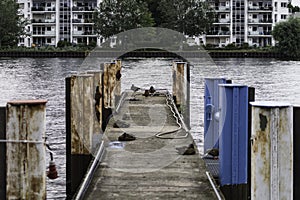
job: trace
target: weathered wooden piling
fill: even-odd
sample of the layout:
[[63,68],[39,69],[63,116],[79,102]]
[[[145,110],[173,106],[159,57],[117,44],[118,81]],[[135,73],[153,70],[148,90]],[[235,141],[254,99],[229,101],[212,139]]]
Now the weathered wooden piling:
[[219,92],[220,96],[219,103],[220,110],[219,127],[220,139],[219,143],[220,161],[220,181],[221,189],[226,199],[248,199],[247,189],[248,177],[248,87],[243,85],[231,84],[219,84],[220,91]]
[[251,158],[251,200],[262,199],[270,199],[274,200],[285,199],[293,199],[293,116],[292,108],[288,103],[270,102],[253,102],[252,105],[252,131],[251,135],[252,139]]
[[[0,155],[1,153],[0,160],[0,186],[1,184],[0,191],[0,199],[6,199],[6,186],[5,188],[6,182],[6,144],[5,142],[1,142],[0,145]],[[6,107],[0,107],[0,140],[6,141]]]
[[121,97],[121,70],[122,66],[121,59],[120,61],[119,59],[115,61],[116,65],[116,70],[115,74],[116,78],[115,95],[114,93],[115,97],[115,105],[118,105],[119,102]]
[[293,109],[293,140],[294,144],[293,148],[294,152],[294,166],[293,164],[294,170],[294,194],[293,199],[300,199],[300,172],[299,168],[300,162],[300,122],[300,106],[294,106]]
[[99,141],[102,136],[103,131],[102,130],[102,107],[103,103],[102,86],[102,77],[103,73],[100,71],[89,71],[86,73],[94,75],[93,76],[94,83],[93,87],[92,94],[94,101],[94,112],[93,135],[93,149],[95,149],[100,142],[101,141]]
[[189,105],[190,97],[190,67],[188,63],[186,62],[173,62],[173,86],[172,91],[174,100],[177,107],[179,111],[182,115],[187,126],[190,127],[190,107],[189,109],[190,103]]
[[34,199],[32,200],[46,199],[46,181],[45,142],[46,100],[29,100],[25,101],[12,101],[7,103],[7,107],[6,136],[5,140],[6,146],[6,199]]
[[93,144],[92,140],[94,132],[94,116],[96,112],[95,108],[93,92],[95,88],[94,85],[94,75],[79,75],[77,76],[73,76],[66,78],[66,132],[67,136],[66,140],[67,152],[67,175],[66,179],[67,183],[66,185],[67,195],[67,199],[70,199],[75,193],[82,180],[90,162],[92,158],[92,150]]
[[103,101],[102,116],[103,114],[102,130],[105,130],[107,124],[116,106],[116,96],[121,95],[119,94],[120,90],[117,84],[120,84],[119,80],[121,79],[117,80],[118,79],[120,75],[116,74],[121,71],[117,70],[121,68],[121,64],[119,60],[118,62],[104,63],[104,64],[101,68],[103,72],[103,81],[102,79],[103,87]]

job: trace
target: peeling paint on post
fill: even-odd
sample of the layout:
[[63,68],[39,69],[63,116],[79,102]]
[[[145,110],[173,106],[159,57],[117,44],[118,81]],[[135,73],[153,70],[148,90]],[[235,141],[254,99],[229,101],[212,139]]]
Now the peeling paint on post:
[[94,86],[94,75],[79,75],[77,76],[71,76],[66,79],[66,117],[67,149],[67,198],[69,199],[73,196],[81,182],[87,169],[92,157],[93,140],[95,112],[94,96],[93,96],[95,87]]
[[45,133],[46,107],[46,100],[30,100],[26,101],[14,101],[8,102],[7,107],[6,144],[6,165],[7,169],[6,190],[7,191],[6,195],[7,199],[46,199],[46,182],[45,147],[44,143]]
[[293,199],[293,113],[292,108],[288,103],[270,102],[256,102],[252,103],[252,130],[251,139],[252,143],[251,154],[251,200],[260,199],[270,199],[274,200],[285,199]]
[[189,89],[190,73],[189,64],[185,62],[173,62],[173,86],[172,91],[174,100],[177,107],[179,111],[183,116],[184,117],[184,121],[188,127],[190,127],[190,123],[189,114],[190,116],[189,109]]

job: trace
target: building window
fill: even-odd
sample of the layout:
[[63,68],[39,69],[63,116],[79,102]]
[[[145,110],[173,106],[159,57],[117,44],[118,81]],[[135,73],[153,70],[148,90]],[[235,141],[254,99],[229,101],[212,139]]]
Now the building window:
[[51,38],[47,38],[47,43],[50,44],[51,42]]
[[287,17],[287,15],[281,15],[281,19],[286,19]]
[[286,2],[282,2],[281,5],[281,7],[287,7],[287,3]]
[[47,27],[47,31],[51,31],[51,27]]

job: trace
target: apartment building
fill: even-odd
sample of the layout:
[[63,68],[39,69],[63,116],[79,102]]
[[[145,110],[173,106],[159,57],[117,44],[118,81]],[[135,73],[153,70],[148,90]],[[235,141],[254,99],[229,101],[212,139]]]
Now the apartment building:
[[251,46],[261,47],[275,45],[275,42],[271,34],[273,28],[277,22],[287,19],[290,14],[287,6],[290,2],[290,0],[209,0],[211,6],[215,9],[216,15],[216,20],[211,30],[204,38],[204,44],[219,47],[223,47],[233,43],[237,46],[241,46],[245,43],[247,43]]
[[37,46],[56,46],[59,41],[62,40],[75,44],[89,44],[96,41],[99,45],[99,38],[95,32],[93,25],[92,18],[95,7],[100,3],[100,0],[16,0],[20,7],[19,14],[30,22],[26,27],[27,35],[20,37],[19,46],[24,46],[28,47]]

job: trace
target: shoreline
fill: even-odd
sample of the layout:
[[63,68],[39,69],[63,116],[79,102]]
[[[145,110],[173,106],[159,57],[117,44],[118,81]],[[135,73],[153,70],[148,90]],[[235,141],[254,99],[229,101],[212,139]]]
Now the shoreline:
[[[178,52],[178,54],[172,52],[162,51],[133,51],[125,53],[120,57],[144,57],[148,58],[153,57],[165,57],[169,58],[174,57],[181,57],[179,56],[190,58],[202,56],[205,56],[207,51],[212,58],[275,58],[284,59],[287,57],[281,53],[266,51],[260,51],[238,50],[207,50],[206,52],[200,51],[186,51]],[[7,57],[13,57],[18,58],[22,57],[41,58],[54,58],[58,57],[67,58],[83,58],[87,57],[90,53],[90,51],[55,51],[51,52],[45,51],[0,51],[0,58]],[[123,53],[122,52],[114,51],[102,51],[97,53],[93,56],[102,57],[115,57]]]

